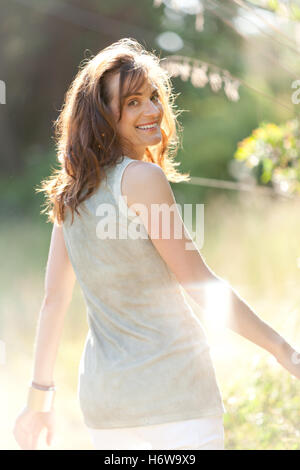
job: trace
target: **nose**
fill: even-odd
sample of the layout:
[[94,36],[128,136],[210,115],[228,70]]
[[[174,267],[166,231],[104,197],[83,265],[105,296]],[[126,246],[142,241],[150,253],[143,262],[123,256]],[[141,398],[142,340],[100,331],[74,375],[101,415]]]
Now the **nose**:
[[153,116],[157,117],[160,115],[161,111],[159,107],[150,99],[146,101],[147,102],[145,106],[144,113],[146,116]]

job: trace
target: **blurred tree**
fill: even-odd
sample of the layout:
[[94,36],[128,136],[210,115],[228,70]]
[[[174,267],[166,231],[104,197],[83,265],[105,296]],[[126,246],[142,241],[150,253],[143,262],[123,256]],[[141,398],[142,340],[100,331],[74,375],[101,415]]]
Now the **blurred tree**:
[[239,142],[237,151],[235,153],[234,158],[243,163],[244,167],[248,169],[249,174],[253,174],[258,183],[268,185],[274,188],[276,192],[289,195],[296,194],[300,195],[300,125],[299,120],[295,119],[280,126],[272,123],[263,123],[248,137]]
[[26,164],[25,157],[33,151],[45,152],[52,143],[52,125],[62,104],[64,94],[78,68],[79,63],[89,54],[96,54],[99,50],[122,37],[132,36],[149,46],[153,46],[156,34],[155,25],[159,20],[161,14],[145,1],[143,8],[137,8],[134,1],[111,0],[110,2],[100,4],[95,0],[85,1],[53,2],[49,1],[42,3],[28,0],[7,2],[1,5],[0,38],[3,45],[0,52],[1,74],[0,78],[7,84],[7,104],[1,107],[0,121],[1,143],[0,165],[2,173],[21,173]]
[[288,18],[295,21],[300,21],[300,6],[298,0],[247,0],[246,4],[247,3],[254,6],[271,12],[275,12],[280,15]]
[[[290,91],[290,76],[281,69],[265,59],[261,53],[266,51],[279,61],[284,59],[272,43],[260,34],[245,38],[237,32],[236,22],[240,9],[236,3],[230,0],[215,1],[211,0],[194,1],[172,0],[157,1],[113,0],[102,2],[95,0],[43,0],[14,0],[7,2],[1,1],[0,39],[3,46],[0,50],[0,78],[7,84],[7,103],[0,107],[0,134],[1,143],[0,164],[2,175],[22,175],[29,164],[31,173],[38,166],[44,165],[46,173],[54,160],[53,131],[52,124],[57,117],[67,89],[77,71],[81,61],[122,37],[134,37],[149,49],[154,49],[162,57],[174,53],[212,63],[238,77],[246,77],[264,91],[272,95],[272,89],[279,94],[285,88],[285,97]],[[237,142],[246,136],[263,119],[274,122],[291,118],[291,113],[243,88],[239,92],[241,97],[238,103],[229,102],[223,89],[215,94],[210,87],[195,88],[189,80],[183,81],[178,77],[173,80],[175,92],[179,92],[178,107],[189,112],[183,112],[181,120],[185,130],[183,147],[179,153],[179,158],[183,163],[181,169],[195,175],[217,178],[227,178],[231,176],[228,169]],[[177,35],[181,42],[178,50],[171,50],[170,45],[161,41],[161,33],[171,32]],[[200,197],[204,190],[185,186],[184,191],[190,197]],[[202,4],[210,7],[202,11],[202,21],[197,5]],[[49,147],[52,151],[53,161],[49,161]]]

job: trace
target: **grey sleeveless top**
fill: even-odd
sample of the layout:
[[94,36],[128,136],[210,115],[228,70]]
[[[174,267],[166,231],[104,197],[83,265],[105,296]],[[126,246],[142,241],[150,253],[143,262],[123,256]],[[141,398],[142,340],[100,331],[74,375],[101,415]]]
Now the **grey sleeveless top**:
[[198,418],[210,415],[227,413],[220,392],[210,354],[210,349],[201,323],[184,296],[183,289],[154,246],[141,220],[127,205],[121,194],[121,179],[126,166],[135,160],[125,156],[122,161],[106,171],[106,177],[93,194],[79,205],[80,217],[74,212],[74,222],[71,226],[71,212],[67,208],[63,228],[66,247],[86,304],[89,329],[79,367],[78,396],[85,424],[92,428],[117,428],[149,425]]

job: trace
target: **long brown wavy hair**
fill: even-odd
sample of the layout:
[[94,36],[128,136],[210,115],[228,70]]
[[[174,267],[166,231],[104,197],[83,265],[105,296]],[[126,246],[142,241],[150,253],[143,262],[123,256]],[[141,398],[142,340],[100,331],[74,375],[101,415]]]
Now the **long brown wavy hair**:
[[177,119],[179,112],[175,110],[175,97],[169,75],[160,64],[160,59],[153,53],[146,50],[134,39],[124,38],[114,43],[80,64],[78,72],[65,95],[65,100],[58,118],[54,123],[54,133],[59,169],[53,169],[53,174],[36,188],[36,192],[44,192],[46,196],[45,208],[40,212],[48,214],[47,222],[61,224],[64,220],[66,206],[72,210],[72,223],[75,210],[78,215],[78,205],[96,191],[105,174],[105,169],[115,165],[123,155],[122,143],[111,111],[108,83],[112,74],[120,73],[119,104],[121,117],[125,95],[136,93],[149,76],[158,89],[159,97],[163,107],[164,113],[161,125],[162,141],[158,144],[146,149],[143,160],[158,164],[163,170],[168,180],[172,182],[188,181],[190,177],[189,173],[181,174],[175,167],[181,163],[173,161],[180,142],[179,134],[181,129]]

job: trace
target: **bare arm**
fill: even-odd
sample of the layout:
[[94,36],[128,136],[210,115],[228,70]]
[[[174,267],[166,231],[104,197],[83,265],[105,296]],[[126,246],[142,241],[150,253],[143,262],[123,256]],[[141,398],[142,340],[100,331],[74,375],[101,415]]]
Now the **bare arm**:
[[[271,353],[275,356],[278,361],[294,375],[300,378],[300,365],[292,362],[291,357],[296,351],[270,326],[258,317],[251,308],[236,292],[228,283],[219,277],[208,267],[190,236],[176,207],[176,203],[173,193],[164,173],[159,167],[145,162],[138,162],[129,166],[125,169],[122,184],[122,193],[127,199],[127,204],[136,210],[143,222],[154,245],[179,282],[187,292],[202,308],[206,308],[206,298],[207,288],[211,289],[215,295],[223,294],[228,299],[225,326]],[[157,227],[157,218],[152,217],[151,208],[155,204],[166,204],[174,207],[174,217],[165,218],[170,221],[170,237],[166,238],[162,237],[163,215],[159,220],[159,227]],[[174,238],[174,228],[178,229],[181,225],[183,236],[179,239]],[[188,243],[193,249],[186,249]],[[151,235],[159,233],[159,238]]]
[[[45,386],[49,386],[53,384],[53,379],[54,367],[63,326],[64,317],[72,297],[72,293],[76,278],[65,246],[62,227],[58,226],[54,223],[52,233],[45,278],[45,290],[39,317],[35,341],[35,351],[33,373],[32,381]],[[41,412],[32,410],[26,405],[16,419],[13,431],[14,436],[17,442],[22,449],[33,450],[37,449],[38,439],[42,429],[46,428],[47,432],[47,444],[51,445],[54,435],[55,427],[54,410],[47,412]]]
[[65,245],[62,227],[54,224],[53,227],[45,277],[45,292],[40,312],[35,341],[35,352],[33,372],[33,381],[46,386],[53,384],[54,367],[62,331],[65,314],[72,297],[73,289],[76,279]]

